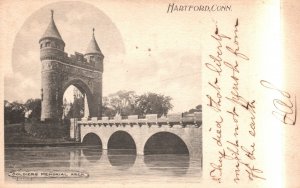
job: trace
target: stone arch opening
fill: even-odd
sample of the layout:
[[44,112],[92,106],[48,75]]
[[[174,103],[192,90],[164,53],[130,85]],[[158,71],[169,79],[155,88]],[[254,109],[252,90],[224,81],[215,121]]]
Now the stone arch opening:
[[97,134],[93,133],[89,133],[85,135],[82,141],[82,152],[86,159],[91,162],[96,162],[101,159],[102,153],[102,142],[100,138]]
[[84,146],[94,146],[102,149],[102,142],[100,138],[97,134],[93,133],[89,133],[87,134],[83,137],[82,144]]
[[110,137],[108,141],[108,150],[112,149],[127,150],[136,150],[136,145],[134,140],[130,134],[125,131],[115,131]]
[[147,141],[144,147],[144,162],[149,169],[156,171],[160,171],[167,175],[174,175],[179,176],[184,175],[188,172],[190,162],[189,151],[187,146],[184,142],[178,135],[168,132],[160,132],[151,136]]
[[[86,96],[87,100],[89,115],[89,117],[92,110],[93,112],[92,105],[92,94],[89,88],[82,80],[78,79],[73,79],[65,84],[65,85],[62,89],[61,97],[60,98],[60,102],[62,105],[62,117],[67,119],[74,118],[80,118],[84,117],[84,110],[85,112],[84,106],[85,98]],[[72,111],[76,113],[68,115],[67,115],[70,108],[73,108]],[[67,98],[70,100],[65,100]]]
[[117,131],[111,135],[108,141],[108,147],[107,145],[108,150],[107,155],[108,153],[108,158],[111,165],[116,167],[120,170],[125,170],[129,168],[134,165],[136,158],[136,145],[134,140],[130,134],[124,131]]
[[76,86],[72,85],[70,85],[65,91],[63,95],[63,103],[62,101],[63,110],[62,119],[81,118],[84,116],[84,100],[85,93],[82,93]]
[[149,138],[146,143],[144,147],[144,153],[145,155],[158,154],[180,154],[189,155],[189,151],[187,146],[185,142],[178,136],[175,134],[168,132],[158,132],[160,133],[156,133]]

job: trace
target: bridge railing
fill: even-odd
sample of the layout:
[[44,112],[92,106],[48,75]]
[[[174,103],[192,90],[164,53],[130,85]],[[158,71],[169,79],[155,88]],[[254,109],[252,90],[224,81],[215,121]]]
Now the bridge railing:
[[159,125],[157,126],[167,125],[171,126],[177,124],[184,126],[189,125],[194,125],[199,128],[202,124],[202,112],[195,112],[195,113],[184,116],[181,114],[170,114],[166,116],[158,117],[158,115],[156,114],[148,114],[143,118],[139,118],[138,115],[130,115],[124,118],[125,117],[117,116],[112,118],[106,117],[99,118],[97,117],[86,118],[82,118],[78,120],[78,124],[83,125],[98,125],[96,124],[103,125],[132,125],[130,126],[139,125],[139,126],[146,125]]

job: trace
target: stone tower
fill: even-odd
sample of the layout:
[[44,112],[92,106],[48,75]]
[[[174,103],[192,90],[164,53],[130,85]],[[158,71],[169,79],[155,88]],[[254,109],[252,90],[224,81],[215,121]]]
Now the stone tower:
[[102,84],[103,62],[104,57],[95,38],[94,28],[92,38],[85,54],[75,52],[75,55],[69,55],[64,50],[65,44],[57,28],[53,16],[54,13],[52,9],[50,22],[45,32],[39,41],[40,47],[40,58],[42,65],[42,82],[41,95],[42,103],[41,120],[43,121],[47,120],[56,121],[61,119],[63,111],[63,95],[66,89],[71,85],[73,85],[79,89],[82,93],[86,95],[87,100],[91,117],[101,117],[102,110]]

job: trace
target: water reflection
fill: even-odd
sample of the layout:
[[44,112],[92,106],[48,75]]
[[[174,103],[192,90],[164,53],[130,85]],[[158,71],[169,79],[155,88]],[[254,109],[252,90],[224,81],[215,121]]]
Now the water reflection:
[[71,158],[70,151],[65,149],[65,148],[58,147],[54,149],[50,147],[45,147],[43,148],[20,148],[5,149],[5,164],[17,168],[46,168],[53,167],[70,166],[70,162],[69,162]]
[[[76,179],[76,181],[87,181],[93,182],[98,181],[105,182],[118,181],[134,183],[135,182],[144,182],[175,181],[173,182],[179,181],[186,182],[188,177],[190,181],[198,181],[201,174],[200,160],[195,160],[187,155],[169,154],[159,155],[157,154],[141,156],[136,156],[136,150],[127,150],[118,149],[102,150],[99,148],[86,146],[82,147],[51,147],[29,148],[5,148],[5,172],[6,180],[12,181],[16,181],[16,180],[8,176],[9,172],[20,169],[27,170],[52,170],[64,170],[69,169],[87,172],[89,175],[89,179]],[[51,181],[75,181],[74,179],[51,179]],[[39,179],[34,179],[31,181],[46,181]]]
[[86,146],[82,148],[82,152],[85,157],[88,161],[94,163],[101,159],[102,153],[102,149],[98,147],[92,146]]
[[188,169],[189,169],[190,160],[189,155],[178,155],[170,154],[166,154],[164,155],[145,155],[144,158],[144,162],[149,169],[151,170],[162,171],[167,174],[170,175],[184,175],[186,174]]
[[128,169],[134,165],[136,158],[136,150],[134,149],[109,149],[107,153],[108,159],[111,165],[117,167],[117,169],[121,170],[125,170]]

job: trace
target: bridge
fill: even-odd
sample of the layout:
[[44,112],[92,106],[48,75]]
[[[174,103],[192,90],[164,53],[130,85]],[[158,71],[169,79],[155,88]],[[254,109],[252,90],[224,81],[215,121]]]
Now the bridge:
[[145,116],[145,118],[140,118],[136,115],[129,116],[125,118],[120,116],[116,116],[113,118],[103,117],[98,119],[97,117],[77,119],[71,119],[70,134],[70,138],[74,139],[79,142],[82,142],[90,136],[97,135],[104,150],[110,149],[110,143],[114,137],[127,136],[134,142],[137,155],[144,155],[149,145],[154,147],[158,144],[165,144],[160,141],[172,143],[172,142],[176,142],[175,147],[179,146],[181,142],[188,150],[188,154],[192,157],[198,157],[202,156],[202,113],[196,111],[194,114],[187,116],[182,116],[182,114],[171,114],[165,117],[159,117],[155,114],[150,114]]

